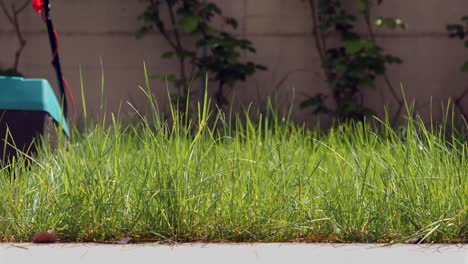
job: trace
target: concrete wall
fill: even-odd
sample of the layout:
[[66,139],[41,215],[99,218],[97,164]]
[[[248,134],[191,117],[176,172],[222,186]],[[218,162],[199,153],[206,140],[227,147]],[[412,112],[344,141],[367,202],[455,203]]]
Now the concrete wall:
[[[63,0],[52,1],[54,22],[60,35],[60,52],[65,76],[73,90],[81,113],[79,66],[82,70],[88,113],[98,111],[101,103],[101,81],[104,76],[105,98],[108,111],[118,111],[121,101],[123,113],[131,110],[125,102],[129,101],[138,108],[145,109],[145,98],[137,85],[144,85],[143,62],[146,62],[149,73],[176,72],[177,64],[159,58],[161,51],[168,50],[168,46],[160,35],[153,33],[141,39],[135,39],[135,32],[141,24],[136,18],[145,8],[141,0]],[[237,18],[240,24],[237,34],[254,42],[258,54],[244,56],[267,66],[270,70],[258,74],[239,86],[230,96],[243,95],[239,101],[246,102],[254,99],[259,106],[264,102],[265,94],[277,95],[278,101],[287,104],[293,99],[295,104],[295,120],[312,124],[315,120],[308,110],[301,110],[297,106],[301,100],[320,91],[327,92],[311,32],[310,10],[306,1],[296,0],[216,0],[227,15]],[[407,21],[409,26],[406,31],[377,30],[378,42],[389,53],[401,57],[405,64],[389,67],[389,76],[392,84],[399,92],[400,82],[404,85],[407,99],[417,99],[418,110],[428,117],[430,101],[432,97],[434,117],[440,117],[440,102],[458,96],[468,84],[468,74],[460,73],[459,68],[468,56],[468,52],[460,41],[447,38],[446,24],[460,21],[460,17],[467,14],[468,0],[411,0],[388,0],[374,10],[374,15],[397,16]],[[28,77],[48,78],[56,87],[54,73],[50,63],[51,58],[46,32],[39,16],[29,8],[21,15],[21,24],[28,42],[19,69]],[[17,44],[12,30],[4,16],[0,14],[0,66],[7,67],[11,65]],[[366,104],[382,113],[383,105],[388,103],[391,109],[395,109],[396,105],[383,81],[379,80],[380,90],[366,93]],[[161,103],[165,102],[166,86],[153,80],[151,86]],[[462,102],[468,112],[468,97]]]

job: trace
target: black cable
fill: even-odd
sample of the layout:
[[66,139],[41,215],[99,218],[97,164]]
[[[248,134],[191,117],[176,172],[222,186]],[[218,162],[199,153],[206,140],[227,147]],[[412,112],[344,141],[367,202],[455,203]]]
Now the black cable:
[[68,110],[63,78],[58,50],[57,40],[56,35],[50,15],[50,5],[49,0],[44,0],[43,3],[44,19],[47,26],[48,35],[53,56],[53,60],[52,63],[55,69],[59,88],[60,92],[61,104],[63,104],[63,114],[66,120]]

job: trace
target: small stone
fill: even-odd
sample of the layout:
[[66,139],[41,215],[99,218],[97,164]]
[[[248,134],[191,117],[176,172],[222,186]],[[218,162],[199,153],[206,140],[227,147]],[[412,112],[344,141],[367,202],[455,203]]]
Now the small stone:
[[55,243],[57,239],[56,235],[56,231],[53,229],[52,229],[45,232],[39,232],[35,234],[32,238],[32,242],[35,243]]

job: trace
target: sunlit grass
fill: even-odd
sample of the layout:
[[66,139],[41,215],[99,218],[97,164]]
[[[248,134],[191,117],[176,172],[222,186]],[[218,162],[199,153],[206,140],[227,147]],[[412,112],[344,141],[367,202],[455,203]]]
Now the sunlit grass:
[[[170,123],[158,114],[154,99],[149,97],[155,115],[141,120],[137,125],[125,126],[113,115],[111,127],[99,123],[87,126],[83,131],[74,131],[71,141],[62,140],[54,152],[45,143],[36,156],[29,158],[22,156],[7,169],[0,170],[0,241],[27,241],[34,232],[55,228],[63,241],[85,241],[108,240],[129,236],[138,241],[302,241],[381,242],[403,241],[410,238],[425,238],[425,242],[466,242],[468,185],[468,144],[456,135],[447,133],[443,126],[428,128],[417,118],[409,118],[406,126],[396,130],[391,128],[385,120],[373,125],[362,123],[343,124],[324,133],[295,125],[279,114],[259,115],[254,123],[247,113],[241,116],[210,112],[208,106],[200,107],[193,121],[173,109]],[[29,169],[25,164],[33,158]]]

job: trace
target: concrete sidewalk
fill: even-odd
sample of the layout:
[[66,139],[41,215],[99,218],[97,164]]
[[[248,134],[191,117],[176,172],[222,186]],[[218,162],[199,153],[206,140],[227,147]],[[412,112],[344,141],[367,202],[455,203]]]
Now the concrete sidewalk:
[[242,264],[247,263],[354,263],[363,264],[367,263],[392,264],[417,263],[430,264],[434,263],[449,264],[468,264],[468,245],[398,245],[386,247],[373,244],[195,244],[167,245],[151,244],[131,245],[75,244],[56,244],[48,245],[26,244],[8,244],[0,244],[0,264],[27,263],[37,264],[42,263],[51,264],[58,263],[62,264],[75,263],[109,263],[114,264],[123,263],[127,264],[148,263],[215,263],[219,264],[230,263]]

